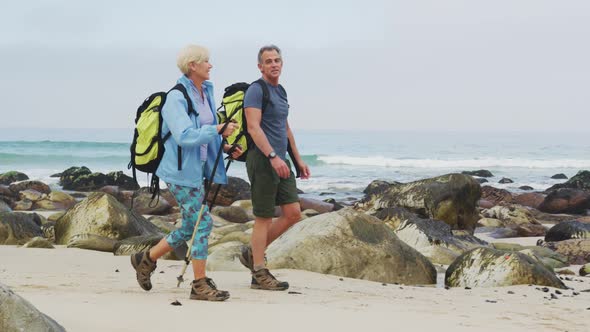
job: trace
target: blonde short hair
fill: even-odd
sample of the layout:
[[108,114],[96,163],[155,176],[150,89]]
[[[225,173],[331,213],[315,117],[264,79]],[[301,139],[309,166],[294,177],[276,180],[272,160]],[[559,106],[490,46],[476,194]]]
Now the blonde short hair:
[[188,75],[189,73],[189,63],[193,62],[197,63],[201,63],[209,60],[209,53],[208,49],[202,46],[196,45],[188,45],[179,52],[177,59],[177,65],[180,70],[183,74]]

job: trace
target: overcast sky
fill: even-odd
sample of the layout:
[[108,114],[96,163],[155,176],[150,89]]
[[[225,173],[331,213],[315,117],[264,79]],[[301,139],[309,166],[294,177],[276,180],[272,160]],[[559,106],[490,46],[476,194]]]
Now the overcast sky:
[[180,75],[176,65],[176,53],[187,43],[207,45],[211,52],[212,74],[218,105],[224,87],[236,81],[253,81],[259,77],[255,56],[260,46],[273,42],[282,48],[285,62],[281,81],[287,90],[291,107],[290,122],[294,129],[455,130],[542,131],[586,131],[590,120],[590,1],[586,0],[444,0],[389,0],[207,1],[38,0],[3,3],[0,24],[0,128],[33,127],[58,128],[131,128],[137,106],[152,92],[170,89]]

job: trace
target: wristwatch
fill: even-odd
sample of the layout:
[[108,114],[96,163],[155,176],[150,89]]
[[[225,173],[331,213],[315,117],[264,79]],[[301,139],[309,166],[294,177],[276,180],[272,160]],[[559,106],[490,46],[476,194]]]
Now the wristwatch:
[[268,154],[268,158],[270,159],[274,159],[273,158],[277,157],[277,154],[273,151],[272,151]]

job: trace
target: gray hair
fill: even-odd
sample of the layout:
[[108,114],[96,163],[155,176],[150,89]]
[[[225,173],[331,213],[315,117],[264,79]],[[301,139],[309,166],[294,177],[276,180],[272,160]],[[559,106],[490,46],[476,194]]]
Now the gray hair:
[[258,53],[258,63],[261,64],[262,62],[262,54],[267,51],[276,51],[281,57],[281,51],[279,47],[275,45],[271,44],[269,45],[268,45],[261,47]]
[[179,52],[177,59],[177,65],[180,70],[183,74],[188,75],[189,73],[189,63],[194,62],[198,64],[209,60],[209,53],[208,49],[202,46],[196,45],[188,45]]

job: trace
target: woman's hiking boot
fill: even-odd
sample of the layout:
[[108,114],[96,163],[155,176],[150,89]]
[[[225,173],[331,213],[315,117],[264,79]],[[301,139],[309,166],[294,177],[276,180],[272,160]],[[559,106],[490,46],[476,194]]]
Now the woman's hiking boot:
[[251,286],[252,289],[275,290],[288,290],[289,286],[288,282],[280,281],[275,278],[269,271],[268,269],[264,268],[259,270],[252,273],[252,277]]
[[136,271],[136,277],[139,284],[141,288],[147,291],[151,290],[152,286],[150,278],[152,273],[157,268],[156,262],[153,262],[149,257],[149,251],[144,251],[146,252],[141,252],[131,255],[131,263],[133,267]]
[[225,291],[218,290],[216,285],[212,279],[206,277],[198,280],[193,280],[190,295],[190,299],[195,300],[218,301],[223,301],[227,300],[230,296],[229,292]]

